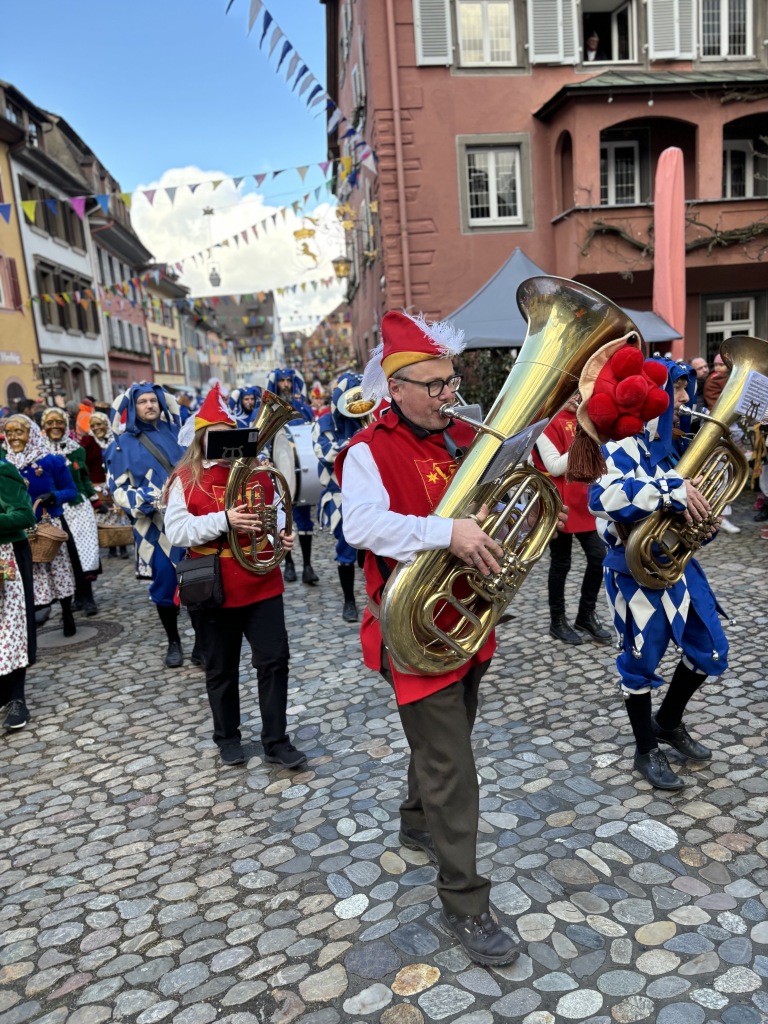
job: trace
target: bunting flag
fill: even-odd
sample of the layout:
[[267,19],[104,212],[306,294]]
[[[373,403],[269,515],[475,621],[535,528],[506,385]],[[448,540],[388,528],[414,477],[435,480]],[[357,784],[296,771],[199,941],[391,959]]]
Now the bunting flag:
[[101,195],[97,195],[96,199],[104,215],[108,215],[109,207],[109,203],[110,197],[106,193]]
[[83,221],[86,201],[86,197],[81,196],[79,197],[70,197],[69,202],[79,219]]
[[35,200],[23,200],[20,204],[28,220],[31,224],[35,223],[37,203]]
[[2,203],[0,206],[0,216],[2,216],[6,223],[10,223],[11,209],[11,203]]

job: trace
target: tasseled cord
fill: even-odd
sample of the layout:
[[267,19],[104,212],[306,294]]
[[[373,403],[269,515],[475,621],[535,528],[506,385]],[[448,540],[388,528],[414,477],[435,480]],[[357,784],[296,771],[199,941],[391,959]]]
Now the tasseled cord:
[[594,483],[606,473],[607,467],[600,445],[578,425],[573,441],[568,451],[568,457],[566,475],[567,482]]

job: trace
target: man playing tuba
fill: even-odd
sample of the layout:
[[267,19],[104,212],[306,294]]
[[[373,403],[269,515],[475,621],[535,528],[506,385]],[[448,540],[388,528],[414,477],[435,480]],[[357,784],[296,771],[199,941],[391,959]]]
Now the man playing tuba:
[[469,663],[440,675],[420,676],[397,671],[382,645],[378,605],[384,585],[396,562],[409,562],[419,552],[443,548],[483,573],[498,572],[502,551],[473,518],[449,519],[431,516],[456,472],[458,451],[473,440],[472,428],[442,416],[440,406],[452,401],[461,381],[452,360],[463,348],[463,334],[448,323],[432,323],[397,312],[388,312],[382,320],[382,340],[365,370],[362,392],[367,399],[389,397],[392,406],[381,418],[354,436],[334,465],[342,492],[345,537],[351,546],[366,549],[365,573],[368,604],[360,628],[365,666],[380,673],[394,688],[402,725],[410,747],[407,796],[401,807],[400,841],[405,847],[423,850],[438,867],[437,889],[443,905],[441,922],[446,931],[458,938],[471,960],[488,965],[510,964],[518,957],[514,939],[497,924],[489,906],[490,882],[477,873],[476,849],[479,809],[479,790],[471,740],[480,683],[496,647],[494,633]]

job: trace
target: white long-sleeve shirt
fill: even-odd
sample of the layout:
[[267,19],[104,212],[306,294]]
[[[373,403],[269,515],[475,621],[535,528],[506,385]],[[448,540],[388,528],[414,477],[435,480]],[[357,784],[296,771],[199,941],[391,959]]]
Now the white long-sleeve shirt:
[[[218,538],[229,531],[225,511],[212,512],[204,515],[195,515],[189,511],[181,481],[177,478],[172,485],[168,497],[168,501],[164,519],[166,534],[173,545],[183,548],[198,547]],[[278,531],[285,527],[285,511],[279,506],[277,515]]]
[[351,546],[369,550],[378,555],[406,563],[411,562],[420,551],[445,549],[450,546],[453,521],[436,516],[422,517],[397,513],[390,510],[389,496],[383,484],[372,454],[367,444],[361,443],[351,447],[345,459],[342,480],[343,529],[345,538]]
[[565,475],[567,469],[568,455],[567,451],[561,454],[551,440],[543,434],[536,440],[536,447],[543,464],[547,472],[553,477],[561,477]]

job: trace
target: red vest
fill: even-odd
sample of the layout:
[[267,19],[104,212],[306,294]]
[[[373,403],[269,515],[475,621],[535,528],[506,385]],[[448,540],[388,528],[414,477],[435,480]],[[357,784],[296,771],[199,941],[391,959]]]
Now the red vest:
[[[582,533],[596,530],[595,519],[588,510],[588,485],[576,482],[567,482],[564,475],[559,477],[549,477],[558,489],[564,505],[569,509],[566,523],[561,532],[568,533]],[[575,413],[563,409],[553,419],[544,431],[544,435],[556,448],[561,455],[568,451],[574,438],[578,423]],[[538,452],[534,446],[533,457],[534,465],[546,473]]]
[[[425,517],[432,513],[442,498],[457,468],[457,461],[446,451],[444,434],[432,434],[420,439],[393,411],[387,411],[380,419],[356,435],[336,459],[335,472],[341,484],[345,455],[354,444],[363,443],[368,445],[389,496],[390,510],[399,514]],[[412,703],[463,678],[472,666],[490,660],[496,648],[495,635],[493,631],[480,652],[462,667],[439,675],[420,676],[399,672],[389,661],[398,704]],[[361,624],[361,641],[365,666],[380,672],[382,639],[379,621],[366,607]],[[379,604],[382,590],[385,582],[375,553],[367,550],[364,568],[367,594],[374,604]],[[458,446],[466,448],[474,438],[474,431],[465,424],[456,424],[447,431]],[[392,559],[383,559],[391,570],[396,564]]]
[[[235,559],[225,535],[223,535],[224,545],[220,553],[220,559],[225,600],[222,607],[240,607],[270,598],[282,593],[284,589],[282,574],[277,566],[264,575],[258,575],[243,568]],[[197,516],[224,510],[224,500],[229,470],[227,465],[218,464],[203,469],[199,487],[185,486],[185,498],[189,512]],[[218,549],[219,540],[214,540],[189,551],[192,558],[215,553]],[[264,488],[265,502],[272,503],[274,496],[272,481],[268,474],[260,474],[260,481]],[[238,534],[242,550],[250,549],[252,537],[248,534]],[[260,542],[265,546],[259,550],[262,556],[273,549],[269,540],[265,538]]]

